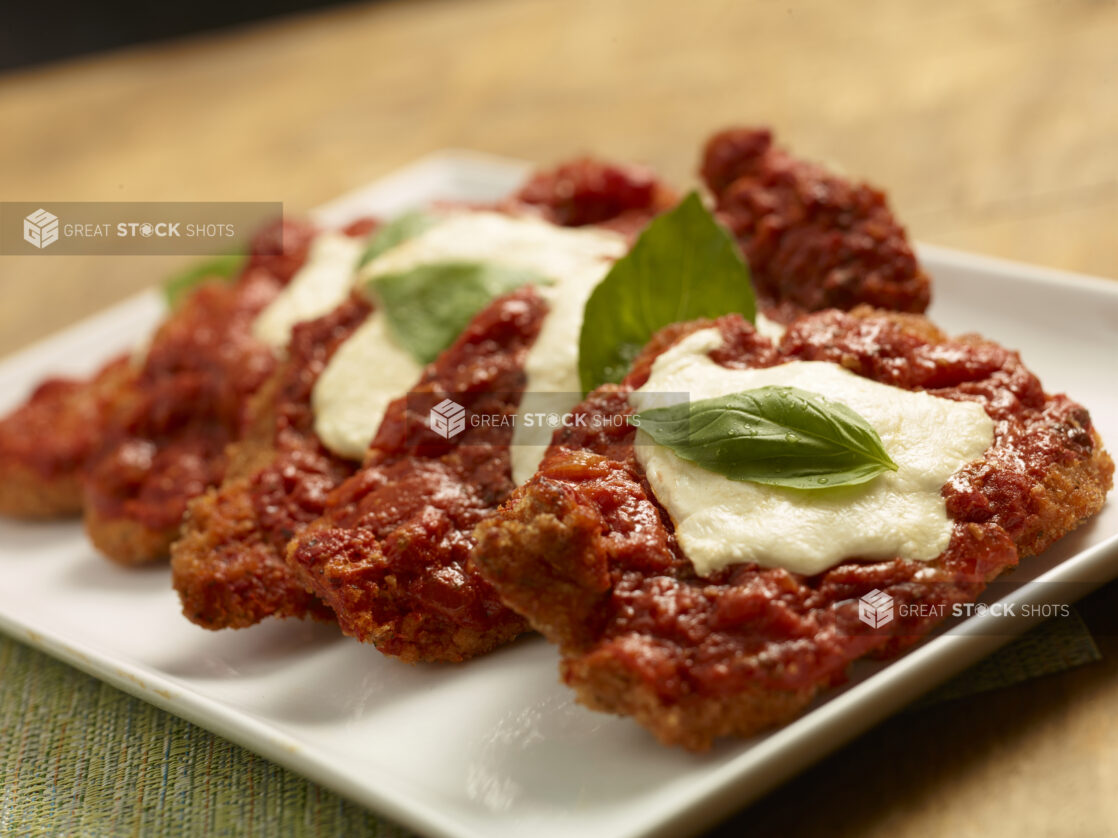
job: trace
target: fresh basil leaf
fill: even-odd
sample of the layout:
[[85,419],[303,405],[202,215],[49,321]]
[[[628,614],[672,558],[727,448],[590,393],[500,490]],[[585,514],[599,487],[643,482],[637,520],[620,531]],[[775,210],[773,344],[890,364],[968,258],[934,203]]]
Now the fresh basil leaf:
[[618,382],[623,378],[633,360],[656,331],[672,323],[707,317],[712,318],[736,311],[752,322],[755,317],[755,300],[748,268],[735,241],[708,211],[694,191],[675,208],[653,220],[639,237],[628,254],[617,261],[587,300],[580,337],[579,374],[584,394],[605,382]]
[[229,282],[239,274],[246,260],[245,254],[240,253],[219,256],[194,265],[165,281],[163,285],[163,293],[167,306],[173,309],[177,307],[187,295],[200,285],[211,280]]
[[430,363],[457,338],[474,316],[493,300],[527,283],[546,284],[547,280],[535,270],[492,263],[448,261],[422,265],[402,272],[380,275],[369,280],[366,286],[385,315],[392,337],[422,364]]
[[819,489],[864,483],[883,472],[898,470],[870,423],[845,404],[799,388],[768,386],[710,399],[655,408],[638,413],[629,421],[680,457],[731,479],[799,489]]
[[358,267],[362,267],[385,252],[431,228],[438,220],[436,216],[422,211],[411,211],[397,217],[376,229],[369,238],[366,247],[359,260]]

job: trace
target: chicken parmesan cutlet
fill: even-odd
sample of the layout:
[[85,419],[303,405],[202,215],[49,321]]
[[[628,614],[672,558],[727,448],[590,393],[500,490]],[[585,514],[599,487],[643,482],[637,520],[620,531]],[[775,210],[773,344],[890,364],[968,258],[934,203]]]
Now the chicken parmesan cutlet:
[[193,291],[158,327],[144,353],[137,355],[130,378],[108,420],[95,428],[98,440],[83,468],[84,522],[91,541],[109,559],[124,564],[144,563],[166,556],[188,501],[221,479],[225,468],[225,446],[241,434],[248,399],[271,373],[276,362],[272,348],[252,334],[252,320],[279,292],[301,266],[316,232],[303,223],[281,222],[263,230],[254,239],[247,263],[233,284],[205,283]]
[[[479,524],[470,565],[512,609],[559,647],[561,677],[591,709],[633,717],[665,743],[703,751],[719,736],[748,736],[794,718],[821,690],[841,682],[850,663],[864,655],[890,656],[927,635],[952,603],[973,601],[991,580],[1044,548],[1099,511],[1112,484],[1113,466],[1085,409],[1064,395],[1048,395],[1016,353],[977,336],[947,337],[922,316],[859,308],[850,312],[826,311],[797,318],[778,341],[763,337],[740,315],[670,326],[655,335],[622,383],[601,385],[575,409],[583,420],[559,430],[536,476],[514,492],[498,514]],[[770,468],[769,479],[785,470],[783,440],[766,437],[753,464],[731,459],[744,449],[730,437],[764,435],[763,421],[741,426],[731,413],[762,402],[790,398],[833,412],[836,399],[873,426],[892,464],[870,480],[816,490],[743,478],[739,469]],[[859,597],[882,591],[895,602],[893,621],[872,629],[859,620]],[[693,401],[655,412],[656,395],[686,392]],[[683,416],[683,436],[658,437],[665,415]],[[803,392],[822,393],[824,407]]]
[[[434,377],[447,386],[468,383],[453,377],[454,366],[437,362],[427,372],[393,333],[394,315],[402,316],[399,293],[389,301],[388,311],[377,310],[377,281],[450,299],[463,328],[504,284],[482,290],[480,257],[531,246],[553,226],[576,227],[601,224],[618,230],[638,226],[675,200],[672,193],[643,168],[582,159],[534,174],[517,193],[491,207],[466,208],[444,205],[390,222],[370,244],[359,264],[353,259],[316,268],[313,254],[309,269],[296,277],[269,308],[285,310],[293,320],[298,300],[310,300],[321,310],[323,299],[352,286],[351,295],[326,315],[294,326],[284,360],[248,406],[248,432],[230,448],[230,463],[224,482],[191,503],[181,537],[172,547],[173,581],[189,620],[210,629],[247,627],[269,616],[331,618],[334,614],[287,568],[286,544],[308,524],[338,505],[328,494],[358,468],[386,411],[392,416],[399,407],[388,405],[422,380],[421,389]],[[497,303],[494,317],[474,324],[471,349],[453,349],[450,355],[516,352],[505,318],[525,303],[519,298]],[[429,445],[390,454],[388,442],[374,447],[382,469],[387,458],[429,458]],[[415,297],[423,318],[441,324],[445,310],[432,310],[431,297]],[[543,303],[533,298],[531,328],[538,327]],[[510,616],[494,601],[487,606],[508,623]],[[454,297],[463,286],[485,294]],[[459,328],[442,329],[448,342],[458,337]],[[511,387],[519,382],[495,378],[490,384]],[[406,513],[389,504],[382,517]],[[609,236],[608,246],[619,250],[621,237]],[[483,390],[485,379],[478,377],[468,386]],[[361,632],[343,617],[343,627]],[[485,246],[486,234],[497,239]]]
[[749,264],[760,307],[770,319],[786,324],[801,313],[832,308],[847,310],[861,304],[898,312],[924,313],[930,301],[930,280],[918,264],[903,227],[895,218],[882,191],[868,184],[849,181],[775,146],[769,129],[733,128],[715,134],[706,142],[700,172],[714,198],[717,217],[735,235]]
[[0,421],[0,515],[32,519],[46,519],[78,515],[82,509],[82,474],[85,463],[100,442],[100,430],[120,406],[134,372],[127,356],[112,359],[90,379],[55,377],[39,383],[26,402]]
[[493,416],[510,416],[517,411],[516,396],[523,386],[525,357],[544,320],[547,305],[533,287],[526,287],[494,302],[472,322],[451,348],[425,370],[421,381],[408,395],[392,402],[360,470],[330,494],[325,514],[296,537],[288,547],[288,563],[301,582],[333,608],[343,632],[403,660],[458,662],[494,649],[526,630],[524,619],[504,607],[491,588],[467,567],[473,527],[493,513],[513,489],[510,461],[511,426],[499,423],[467,428],[452,441],[431,430],[427,416],[453,392],[461,408]]
[[285,359],[250,401],[248,427],[241,439],[231,445],[224,481],[190,502],[180,538],[171,546],[172,578],[188,620],[210,629],[247,627],[269,616],[333,619],[333,612],[294,580],[284,561],[284,549],[292,535],[324,513],[327,494],[355,470],[357,464],[326,449],[315,434],[311,398],[315,381],[338,347],[364,322],[372,307],[356,293],[329,314],[294,326]]
[[[288,565],[312,591],[334,609],[344,632],[405,660],[460,660],[492,649],[524,628],[522,620],[506,609],[468,563],[474,526],[492,515],[514,486],[532,476],[550,442],[550,427],[531,426],[526,417],[566,411],[580,401],[579,336],[587,301],[629,249],[629,240],[600,229],[578,239],[560,231],[495,227],[491,259],[519,259],[544,274],[545,281],[535,285],[531,319],[513,318],[497,303],[473,324],[487,333],[495,319],[508,327],[502,338],[467,336],[438,359],[417,390],[392,407],[361,469],[328,498],[326,514],[288,547]],[[815,166],[795,166],[797,191],[778,195],[789,218],[799,200],[803,217],[819,193],[834,190],[842,221],[827,231],[819,214],[811,224],[809,238],[827,239],[818,251],[853,252],[872,219],[904,243],[903,229],[873,201],[854,202],[848,196],[862,193]],[[428,412],[446,400],[469,416],[488,415],[496,424],[466,427],[449,446],[431,444]],[[927,303],[927,281],[906,244],[887,258],[893,278],[924,294],[904,305],[915,308]],[[822,258],[812,271],[798,265],[788,285],[829,283],[833,271]],[[784,185],[756,177],[740,188],[757,190],[759,205]],[[803,293],[794,300],[769,299],[773,311],[783,317],[812,297]],[[435,227],[426,243],[421,236],[411,243],[445,256],[448,252]],[[450,253],[457,257],[480,248],[489,232],[480,227],[466,251]],[[788,156],[770,155],[754,167],[789,166]],[[790,220],[779,235],[796,237],[800,231]],[[481,389],[494,404],[475,404]],[[778,260],[768,267],[775,273],[789,266]],[[555,194],[580,194],[566,185]],[[700,207],[697,197],[678,206]],[[589,216],[600,222],[601,210]],[[554,217],[568,218],[565,208]]]
[[[38,386],[26,402],[0,421],[0,514],[18,517],[51,518],[80,514],[86,506],[85,477],[94,460],[103,460],[128,432],[127,428],[144,424],[143,413],[163,412],[165,419],[177,411],[165,398],[165,389],[155,398],[155,381],[166,381],[168,355],[190,356],[193,347],[188,335],[220,334],[228,311],[236,299],[243,306],[257,306],[271,294],[271,287],[284,283],[301,261],[309,231],[299,224],[269,226],[254,237],[248,263],[236,290],[203,287],[183,306],[169,314],[150,346],[159,361],[149,366],[145,358],[122,356],[113,360],[89,379],[53,377]],[[111,546],[117,539],[109,531],[121,533],[120,541],[137,541],[124,536],[121,527],[95,525],[101,544],[127,561],[145,551]],[[133,470],[143,465],[133,456]],[[123,490],[123,481],[117,479],[117,493]],[[95,482],[112,477],[103,472]]]

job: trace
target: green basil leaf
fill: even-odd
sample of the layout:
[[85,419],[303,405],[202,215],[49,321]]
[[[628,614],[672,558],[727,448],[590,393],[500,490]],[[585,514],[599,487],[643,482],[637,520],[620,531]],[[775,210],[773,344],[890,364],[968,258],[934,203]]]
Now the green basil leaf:
[[633,360],[655,332],[668,324],[736,312],[753,322],[755,315],[755,300],[748,268],[735,241],[707,210],[694,191],[675,208],[653,220],[636,241],[629,253],[618,260],[592,293],[586,304],[580,338],[579,374],[584,394],[604,383],[621,381]]
[[368,281],[366,287],[383,311],[392,337],[422,364],[430,363],[457,338],[473,317],[493,300],[524,284],[546,284],[547,280],[535,270],[492,263],[448,261],[422,265],[402,272],[379,275]]
[[655,408],[638,413],[629,421],[680,457],[731,479],[799,489],[819,489],[865,483],[882,472],[898,470],[870,423],[846,405],[800,388],[769,386],[709,399]]
[[214,280],[226,282],[232,281],[240,272],[247,258],[242,252],[220,256],[198,263],[166,280],[163,285],[163,295],[168,307],[174,309],[198,286],[208,281]]
[[435,216],[422,211],[411,211],[397,217],[376,229],[369,237],[366,247],[358,263],[358,268],[362,267],[385,252],[430,229],[439,219]]

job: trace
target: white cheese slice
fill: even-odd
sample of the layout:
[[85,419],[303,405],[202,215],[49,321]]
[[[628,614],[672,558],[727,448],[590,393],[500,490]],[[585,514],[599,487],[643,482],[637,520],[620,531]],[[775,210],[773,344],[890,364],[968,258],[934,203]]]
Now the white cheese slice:
[[[358,282],[440,261],[483,261],[533,269],[552,282],[538,289],[550,305],[540,336],[527,358],[528,391],[563,392],[563,410],[578,402],[577,346],[583,305],[590,291],[627,247],[625,238],[609,231],[563,228],[532,218],[515,218],[492,212],[449,213],[439,224],[379,256],[360,271]],[[361,328],[339,348],[316,383],[312,397],[316,432],[328,448],[341,456],[360,459],[374,435],[391,400],[404,394],[418,380],[423,368],[389,336],[382,316],[375,311]],[[543,428],[544,433],[528,456],[534,458],[521,480],[531,476],[550,438],[551,428]],[[515,434],[512,449],[515,475],[518,458],[524,459]],[[521,411],[532,408],[532,397],[526,397]]]
[[733,563],[753,562],[811,576],[853,557],[874,560],[897,556],[918,560],[932,560],[947,548],[952,529],[941,490],[954,473],[984,453],[993,441],[993,422],[979,404],[949,400],[870,381],[831,363],[794,362],[766,369],[728,369],[713,362],[707,354],[723,342],[717,329],[705,329],[690,335],[656,359],[648,382],[629,397],[635,410],[656,406],[666,393],[686,393],[694,401],[771,385],[799,387],[845,403],[873,426],[898,468],[861,485],[817,491],[801,491],[732,480],[687,462],[638,431],[636,453],[655,495],[673,519],[680,544],[700,575],[709,575]]
[[422,366],[386,332],[386,319],[374,310],[366,320],[336,351],[319,377],[312,392],[312,407],[315,418],[315,431],[325,446],[336,454],[354,460],[361,460],[378,428],[390,402],[408,391],[420,377]]
[[551,424],[542,417],[557,419],[581,402],[581,385],[578,368],[579,341],[586,301],[596,286],[628,248],[627,239],[615,233],[593,229],[573,230],[551,227],[562,236],[549,236],[550,246],[537,252],[538,266],[557,282],[539,289],[549,306],[549,312],[525,361],[526,387],[518,412],[511,445],[511,463],[514,482],[520,485],[532,477],[544,455],[557,424]]
[[354,278],[357,262],[364,246],[364,240],[329,231],[320,234],[312,241],[306,261],[279,294],[252,322],[253,336],[279,351],[287,347],[293,326],[297,323],[322,316],[336,308],[349,294]]

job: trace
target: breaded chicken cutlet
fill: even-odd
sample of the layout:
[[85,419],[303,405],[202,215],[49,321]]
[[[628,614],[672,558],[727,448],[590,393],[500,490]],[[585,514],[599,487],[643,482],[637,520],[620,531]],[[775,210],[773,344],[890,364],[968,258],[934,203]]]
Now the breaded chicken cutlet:
[[306,225],[289,222],[268,228],[256,237],[246,266],[233,284],[203,284],[187,297],[157,329],[127,388],[126,403],[97,429],[99,440],[85,466],[83,507],[86,530],[95,546],[107,557],[122,564],[144,563],[165,556],[177,533],[187,502],[223,478],[226,446],[242,433],[247,400],[271,373],[276,362],[272,349],[252,336],[251,321],[279,292],[303,262],[314,231]]
[[705,145],[700,174],[715,198],[715,214],[738,239],[747,262],[760,308],[769,318],[785,324],[804,312],[834,308],[848,310],[860,304],[892,311],[924,313],[930,301],[930,280],[918,264],[904,229],[890,210],[884,193],[868,184],[850,181],[774,146],[770,130],[735,127],[715,134]]
[[[0,514],[19,517],[52,518],[81,514],[87,503],[85,479],[95,460],[103,460],[114,445],[112,438],[126,437],[128,425],[143,425],[145,414],[163,413],[164,420],[177,409],[166,400],[166,378],[177,363],[175,353],[189,359],[194,349],[190,332],[199,346],[208,338],[212,341],[227,326],[221,320],[239,299],[242,306],[255,307],[270,294],[270,287],[285,282],[303,260],[309,229],[299,225],[271,225],[255,237],[248,262],[235,292],[217,291],[205,284],[196,293],[200,297],[169,313],[151,345],[161,366],[149,365],[146,359],[119,357],[88,379],[54,378],[40,384],[26,401],[0,422]],[[95,523],[99,542],[120,554],[122,560],[147,552],[142,548],[113,547],[112,525]],[[288,243],[286,252],[280,248],[283,241]],[[132,468],[141,466],[133,459]]]
[[452,392],[466,410],[511,417],[515,413],[524,378],[523,362],[545,314],[545,303],[530,286],[495,301],[475,319],[453,345],[425,370],[422,380],[410,393],[391,404],[360,470],[330,495],[325,514],[297,536],[288,547],[288,563],[300,582],[333,608],[343,632],[394,656],[409,661],[460,661],[494,649],[526,630],[524,621],[501,604],[492,589],[467,567],[473,526],[494,512],[513,489],[509,459],[510,425],[468,427],[451,442],[428,428],[428,413]]
[[0,515],[37,519],[65,517],[80,514],[83,506],[82,476],[86,462],[101,442],[101,431],[114,412],[124,408],[129,385],[134,380],[134,370],[127,356],[112,360],[90,379],[54,378],[41,382],[25,403],[0,421]]
[[[652,340],[621,385],[606,385],[591,393],[578,409],[589,427],[560,430],[536,476],[512,495],[499,514],[480,525],[471,564],[508,604],[561,649],[561,677],[589,708],[633,717],[664,742],[702,751],[721,735],[747,736],[794,718],[822,688],[841,682],[850,663],[863,655],[890,655],[925,636],[942,617],[926,606],[974,601],[991,579],[1048,546],[1099,510],[1113,479],[1113,466],[1084,408],[1062,395],[1047,395],[1016,353],[975,336],[948,338],[922,317],[860,308],[849,314],[830,310],[795,321],[775,345],[737,316],[667,327]],[[797,361],[826,361],[870,380],[955,401],[979,403],[993,423],[993,442],[982,456],[955,473],[942,488],[950,526],[949,546],[930,562],[897,557],[869,562],[853,556],[813,576],[746,561],[701,576],[681,547],[673,520],[653,491],[635,450],[636,427],[602,419],[633,414],[629,396],[649,379],[655,359],[699,330],[716,328],[722,340],[708,358],[726,369],[765,368]],[[859,621],[858,600],[876,589],[893,598],[895,619],[872,631]]]
[[[39,385],[26,402],[0,421],[0,514],[22,517],[49,518],[80,514],[86,506],[85,476],[94,459],[104,458],[111,444],[107,437],[124,434],[123,426],[138,422],[146,402],[149,411],[175,412],[145,392],[166,370],[144,372],[145,360],[123,356],[112,361],[89,379],[52,378]],[[281,283],[297,268],[305,248],[306,229],[296,225],[266,227],[256,238],[243,276],[269,274]],[[229,292],[215,294],[208,285],[195,292],[204,297],[168,314],[152,345],[165,361],[169,349],[158,345],[165,341],[186,354],[182,332],[200,328],[204,316],[199,310],[223,307],[217,300],[228,301]],[[263,294],[266,283],[258,282],[241,294],[247,299]],[[285,233],[290,246],[285,253],[279,249]],[[223,326],[215,321],[214,330]]]
[[182,601],[185,617],[208,629],[247,627],[269,616],[333,619],[333,612],[297,582],[284,561],[287,542],[307,524],[324,514],[328,494],[357,468],[357,464],[327,451],[316,436],[310,398],[316,380],[335,351],[364,321],[372,306],[357,294],[323,317],[294,326],[286,358],[251,400],[249,426],[243,437],[232,446],[224,481],[190,502],[181,538],[172,545],[173,584]]

